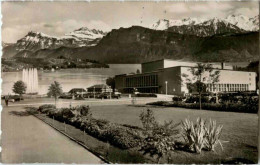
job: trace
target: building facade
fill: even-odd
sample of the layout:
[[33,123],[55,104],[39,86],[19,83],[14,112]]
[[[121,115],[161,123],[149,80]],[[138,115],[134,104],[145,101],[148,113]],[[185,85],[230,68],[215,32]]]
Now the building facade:
[[94,85],[92,86],[87,88],[87,91],[91,93],[101,93],[112,92],[112,88],[109,86],[105,84],[97,84],[99,85]]
[[[191,78],[192,80],[193,76],[190,71],[190,69],[198,64],[194,63],[183,62],[163,59],[163,60],[154,61],[142,64],[142,73],[129,75],[124,74],[115,76],[115,86],[118,91],[124,93],[131,93],[135,90],[142,93],[153,93],[164,94],[179,95],[183,95],[189,92],[187,85],[188,84],[187,80],[183,76],[184,74]],[[212,92],[225,92],[248,91],[256,91],[256,83],[255,79],[256,77],[256,72],[235,71],[230,69],[230,67],[223,64],[212,64],[213,70],[212,72],[219,71],[219,81],[213,84],[210,79],[209,73],[206,72],[203,76],[206,78],[203,82],[207,87],[207,91]]]

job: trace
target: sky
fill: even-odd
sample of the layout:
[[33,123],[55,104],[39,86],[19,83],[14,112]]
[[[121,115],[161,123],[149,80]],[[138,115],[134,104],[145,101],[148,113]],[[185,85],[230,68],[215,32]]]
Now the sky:
[[189,17],[204,18],[209,18],[216,17],[223,18],[231,14],[242,14],[249,17],[255,16],[259,14],[259,6],[257,1],[231,2],[150,2],[145,2],[2,2],[2,41],[9,43],[13,43],[25,36],[30,31],[38,31],[49,35],[58,37],[77,29],[84,27],[93,28],[105,31],[109,31],[112,29],[117,29],[121,27],[129,27],[135,25],[149,27],[160,19],[181,19]]

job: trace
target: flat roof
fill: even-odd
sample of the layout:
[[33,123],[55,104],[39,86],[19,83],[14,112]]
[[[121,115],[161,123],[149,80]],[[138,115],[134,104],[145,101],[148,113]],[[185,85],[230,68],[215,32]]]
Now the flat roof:
[[[223,69],[215,68],[211,68],[214,70],[222,70],[231,71],[242,72],[255,73],[257,72],[249,71],[243,71],[228,69]],[[173,68],[180,67],[195,68],[199,68],[198,67],[184,66],[173,66],[175,67],[161,68],[157,69],[160,70]]]

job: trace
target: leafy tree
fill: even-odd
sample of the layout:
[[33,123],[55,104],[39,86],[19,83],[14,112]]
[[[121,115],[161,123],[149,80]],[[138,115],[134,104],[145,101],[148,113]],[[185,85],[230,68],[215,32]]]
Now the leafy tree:
[[63,93],[62,90],[62,88],[59,82],[55,81],[54,80],[54,84],[53,82],[49,87],[47,95],[50,97],[53,96],[55,99],[55,107],[56,105],[56,101],[58,97],[59,96]]
[[106,83],[109,87],[110,85],[114,93],[115,89],[115,78],[114,77],[110,77],[106,79]]
[[219,81],[219,71],[213,69],[211,64],[207,64],[197,63],[197,67],[193,67],[189,69],[190,73],[192,74],[192,78],[191,78],[186,74],[181,75],[186,79],[187,84],[188,84],[191,86],[187,89],[198,92],[199,96],[199,100],[200,108],[201,110],[201,94],[206,91],[206,87],[205,82],[212,83],[210,84],[214,84]]
[[139,69],[137,69],[136,73],[139,74],[141,73]]
[[25,94],[27,86],[26,85],[23,81],[18,81],[14,83],[13,88],[13,92],[20,95],[20,99],[23,93],[24,94]]

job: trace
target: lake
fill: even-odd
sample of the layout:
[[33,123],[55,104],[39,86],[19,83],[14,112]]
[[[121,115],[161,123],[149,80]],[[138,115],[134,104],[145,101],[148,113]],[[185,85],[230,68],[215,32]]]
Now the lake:
[[[62,88],[64,92],[68,92],[71,88],[86,88],[93,85],[98,84],[105,84],[107,78],[120,74],[124,74],[134,72],[136,72],[138,68],[141,72],[141,64],[109,64],[110,68],[102,68],[80,69],[68,69],[53,71],[55,72],[49,71],[44,71],[38,70],[39,94],[46,94],[49,86],[53,81],[57,81],[61,83]],[[2,95],[5,95],[9,93],[12,94],[12,89],[14,82],[19,81],[17,80],[22,80],[22,71],[18,72],[2,72]]]

